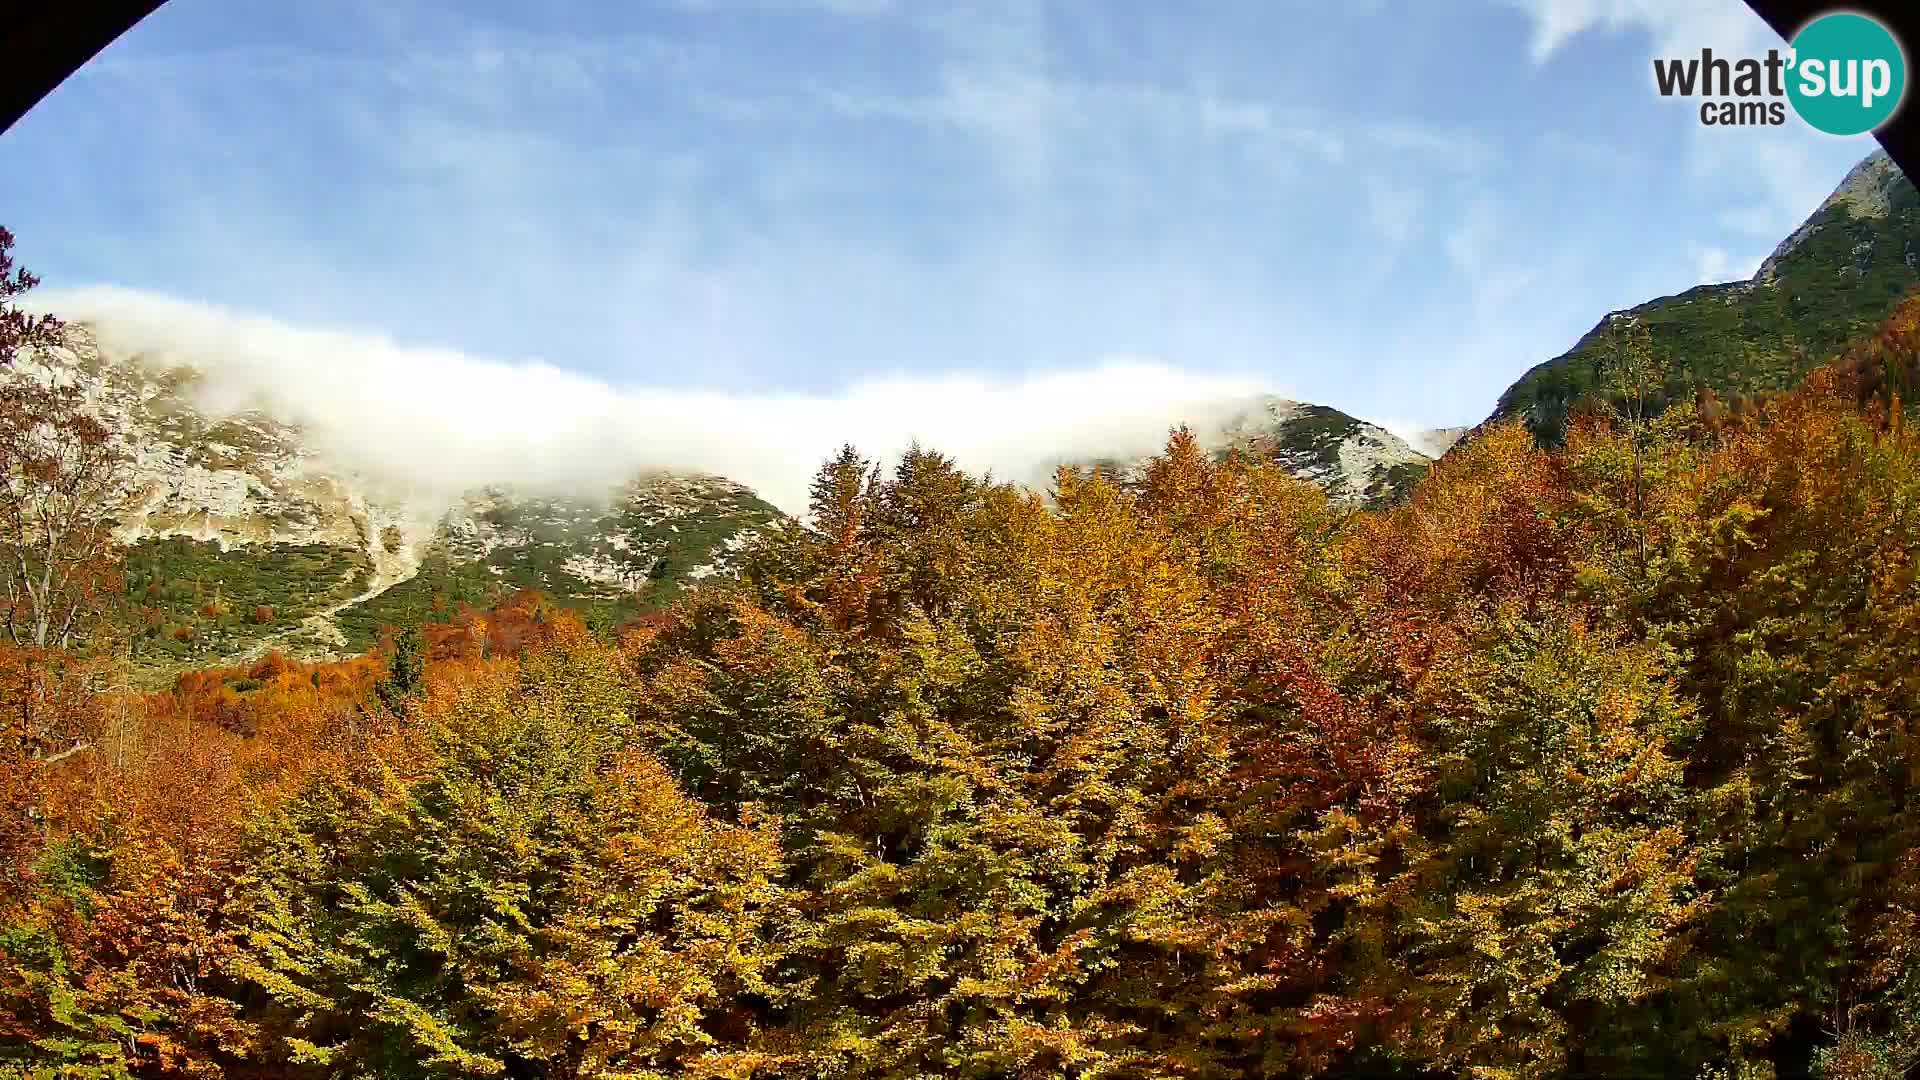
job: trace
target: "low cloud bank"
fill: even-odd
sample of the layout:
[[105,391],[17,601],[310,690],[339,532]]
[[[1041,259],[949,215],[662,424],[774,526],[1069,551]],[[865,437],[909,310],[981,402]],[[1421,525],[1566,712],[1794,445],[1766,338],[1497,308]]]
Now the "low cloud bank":
[[786,512],[805,512],[808,483],[821,462],[845,442],[890,462],[915,441],[951,455],[965,468],[1020,482],[1040,482],[1060,460],[1145,456],[1157,450],[1176,423],[1210,426],[1255,394],[1278,392],[1249,380],[1187,373],[1146,360],[1116,357],[1087,368],[1020,377],[967,374],[907,376],[860,381],[834,396],[725,394],[615,385],[535,361],[511,361],[401,345],[377,336],[302,328],[173,298],[111,287],[47,293],[41,305],[71,321],[90,323],[103,350],[166,366],[189,365],[206,375],[203,406],[215,415],[254,407],[306,429],[313,448],[334,465],[441,495],[496,483],[555,493],[600,494],[644,469],[714,473],[748,485]]

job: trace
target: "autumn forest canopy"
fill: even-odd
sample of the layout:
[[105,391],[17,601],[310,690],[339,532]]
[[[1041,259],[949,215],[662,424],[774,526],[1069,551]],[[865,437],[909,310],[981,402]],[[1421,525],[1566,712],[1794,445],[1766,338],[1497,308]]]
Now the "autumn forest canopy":
[[[1897,1080],[1920,1066],[1920,445],[1906,411],[1920,377],[1920,298],[1790,390],[1725,403],[1708,391],[1668,404],[1660,351],[1630,319],[1609,334],[1607,383],[1547,450],[1516,419],[1486,426],[1445,456],[1398,506],[1350,508],[1256,456],[1208,454],[1182,429],[1135,475],[1063,471],[1044,494],[972,476],[930,447],[883,468],[850,446],[819,468],[808,519],[767,528],[738,562],[642,619],[595,627],[535,592],[434,623],[392,627],[366,656],[308,663],[275,652],[145,690],[114,679],[129,603],[106,494],[121,447],[54,383],[14,380],[0,399],[0,521],[7,622],[0,667],[0,1077],[1426,1077],[1645,1076]],[[17,367],[61,332],[10,305],[33,281],[0,261],[0,362]]]

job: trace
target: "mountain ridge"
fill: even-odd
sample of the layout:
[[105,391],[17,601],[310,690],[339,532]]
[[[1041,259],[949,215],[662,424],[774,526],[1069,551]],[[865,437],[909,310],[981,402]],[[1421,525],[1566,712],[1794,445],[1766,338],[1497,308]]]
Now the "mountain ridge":
[[[63,357],[30,359],[16,375],[39,371],[82,380],[98,412],[114,418],[131,451],[133,480],[117,526],[129,549],[128,583],[144,622],[135,646],[157,665],[231,659],[275,647],[315,657],[365,649],[388,627],[442,617],[463,605],[484,606],[517,589],[533,589],[614,622],[667,603],[685,587],[729,571],[752,538],[790,518],[747,486],[716,474],[632,467],[626,481],[592,492],[536,491],[502,483],[447,493],[404,480],[404,461],[384,477],[326,458],[305,429],[257,402],[210,404],[195,360],[121,344],[105,350],[84,320],[73,325]],[[1877,320],[1920,279],[1920,195],[1883,153],[1865,158],[1747,281],[1704,285],[1627,310],[1647,321],[1657,349],[1672,357],[1661,392],[1668,401],[1702,387],[1728,393],[1775,389],[1804,373],[1819,353]],[[1401,498],[1467,431],[1456,427],[1401,435],[1331,407],[1266,395],[1230,401],[1192,425],[1202,444],[1218,457],[1240,452],[1267,458],[1347,505],[1381,507]],[[1544,443],[1555,441],[1575,403],[1598,388],[1600,339],[1610,314],[1565,352],[1530,369],[1503,394],[1488,422],[1518,414]],[[1117,457],[1057,460],[1127,474],[1140,465],[1133,451]]]
[[1752,277],[1741,281],[1705,284],[1605,315],[1566,351],[1529,368],[1503,392],[1484,425],[1517,416],[1544,445],[1558,444],[1570,413],[1589,396],[1602,393],[1603,338],[1610,322],[1623,314],[1641,320],[1666,367],[1653,404],[1657,409],[1707,389],[1724,398],[1786,389],[1852,339],[1878,325],[1906,293],[1920,285],[1920,193],[1883,150],[1876,150],[1855,166],[1808,218],[1779,244]]
[[[135,658],[157,667],[241,659],[275,647],[311,659],[362,650],[376,643],[384,627],[445,617],[462,605],[486,606],[519,589],[534,589],[603,621],[616,622],[659,606],[702,579],[729,572],[753,537],[789,518],[746,486],[714,474],[633,468],[628,481],[604,491],[561,493],[494,484],[450,494],[404,477],[404,462],[385,476],[329,458],[309,431],[255,400],[213,402],[205,372],[171,350],[144,351],[122,340],[108,348],[84,319],[68,326],[67,345],[58,355],[29,358],[8,376],[77,380],[95,412],[110,422],[130,451],[130,484],[115,525],[128,550],[127,584],[139,613]],[[1325,406],[1263,396],[1237,401],[1193,425],[1204,443],[1221,456],[1236,451],[1265,455],[1343,503],[1377,505],[1398,498],[1423,474],[1432,457],[1386,429]]]

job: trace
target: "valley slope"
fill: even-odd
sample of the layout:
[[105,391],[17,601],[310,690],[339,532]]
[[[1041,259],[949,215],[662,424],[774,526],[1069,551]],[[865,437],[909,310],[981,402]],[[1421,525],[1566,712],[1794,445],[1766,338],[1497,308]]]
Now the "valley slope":
[[[1920,284],[1920,193],[1882,150],[1858,164],[1824,203],[1772,253],[1750,280],[1704,285],[1628,309],[1647,326],[1656,356],[1666,360],[1665,380],[1655,405],[1665,405],[1709,388],[1722,398],[1787,389],[1847,343],[1881,322],[1904,295]],[[1518,416],[1546,445],[1560,442],[1570,411],[1602,386],[1603,334],[1614,313],[1601,320],[1568,351],[1529,370],[1502,394],[1489,421]]]

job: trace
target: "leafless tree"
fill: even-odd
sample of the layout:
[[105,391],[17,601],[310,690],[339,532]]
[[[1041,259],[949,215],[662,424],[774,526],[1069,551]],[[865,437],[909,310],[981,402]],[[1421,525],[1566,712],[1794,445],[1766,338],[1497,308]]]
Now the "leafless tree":
[[128,458],[114,432],[87,408],[83,387],[52,364],[23,362],[27,356],[45,357],[65,340],[62,325],[48,316],[30,316],[18,307],[19,297],[38,283],[35,277],[12,262],[12,235],[0,227],[0,606],[7,636],[15,646],[70,648],[95,622],[118,587],[118,561],[111,518],[125,489]]
[[1613,398],[1615,415],[1631,441],[1629,510],[1636,532],[1637,563],[1644,575],[1647,565],[1645,453],[1655,400],[1663,385],[1663,375],[1655,358],[1649,329],[1640,319],[1620,313],[1610,317],[1606,333],[1602,375]]
[[0,389],[0,553],[5,556],[0,592],[6,630],[15,646],[70,648],[102,614],[119,587],[117,546],[113,533],[113,513],[125,492],[128,458],[111,428],[86,410],[81,388],[52,373],[26,372],[16,366]]

